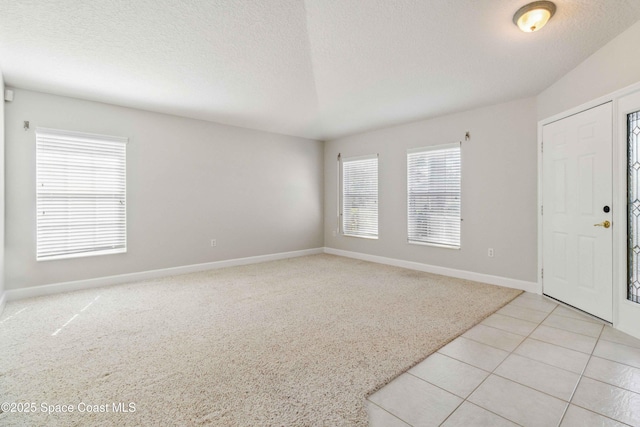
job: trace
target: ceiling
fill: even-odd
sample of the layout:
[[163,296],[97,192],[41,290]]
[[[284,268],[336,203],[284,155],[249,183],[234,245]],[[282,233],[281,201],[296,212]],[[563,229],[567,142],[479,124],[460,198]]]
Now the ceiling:
[[0,0],[0,65],[7,85],[290,135],[325,140],[373,129],[538,94],[640,18],[640,0],[555,0],[558,12],[545,28],[535,33],[522,33],[512,22],[513,13],[528,0],[74,0]]

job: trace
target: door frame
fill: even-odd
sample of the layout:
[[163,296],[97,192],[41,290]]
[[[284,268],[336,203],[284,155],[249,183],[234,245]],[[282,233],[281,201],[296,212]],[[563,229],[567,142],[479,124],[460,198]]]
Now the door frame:
[[626,168],[627,160],[626,133],[621,130],[618,103],[620,98],[640,91],[640,82],[597,98],[565,111],[542,120],[538,121],[537,132],[538,145],[537,149],[538,173],[538,201],[537,205],[538,213],[538,266],[537,273],[538,293],[543,294],[543,280],[542,276],[543,262],[543,223],[542,219],[543,185],[543,171],[542,144],[543,126],[609,102],[612,102],[612,202],[614,208],[612,234],[613,241],[612,254],[613,264],[612,273],[613,327],[618,328],[622,325],[622,331],[640,338],[640,329],[633,330],[620,324],[620,305],[626,302],[627,276],[627,234],[626,189],[627,185]]
[[[640,319],[640,304],[628,301],[626,295],[628,294],[626,285],[624,288],[620,287],[619,302],[617,313],[614,326],[622,331],[634,336],[640,339],[640,331],[638,327]],[[620,98],[620,102],[618,106],[618,113],[615,118],[614,125],[617,129],[621,139],[620,146],[624,141],[625,149],[627,144],[627,113],[640,110],[640,90],[630,92]],[[614,182],[617,181],[622,188],[626,189],[627,183],[627,154],[626,150],[619,150],[622,151],[618,160],[623,167],[621,167],[618,176],[614,175]],[[624,236],[624,241],[620,243],[619,249],[624,256],[620,256],[620,264],[618,268],[624,276],[625,286],[627,283],[627,252],[628,248],[626,232]],[[623,217],[621,212],[618,221],[627,221],[626,210]],[[625,191],[624,197],[626,202],[628,197]],[[633,104],[633,108],[629,108],[629,103]],[[633,100],[626,98],[631,96]]]

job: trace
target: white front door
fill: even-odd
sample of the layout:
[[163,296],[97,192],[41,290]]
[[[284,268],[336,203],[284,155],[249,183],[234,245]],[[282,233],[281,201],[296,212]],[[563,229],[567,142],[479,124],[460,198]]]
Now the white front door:
[[543,126],[543,222],[543,293],[605,320],[612,321],[612,227],[616,227],[612,220],[614,207],[612,203],[612,110],[611,103],[607,103]]

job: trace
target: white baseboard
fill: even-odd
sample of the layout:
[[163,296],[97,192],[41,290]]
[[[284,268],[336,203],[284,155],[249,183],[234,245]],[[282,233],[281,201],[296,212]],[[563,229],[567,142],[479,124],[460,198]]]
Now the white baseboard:
[[0,317],[2,314],[6,304],[7,298],[6,292],[2,292],[0,295]]
[[154,270],[117,275],[84,280],[66,282],[9,290],[3,294],[3,303],[6,294],[6,301],[11,301],[72,291],[152,279],[221,268],[266,262],[271,261],[324,253],[324,248],[310,249],[226,260]]
[[403,260],[329,248],[325,247],[242,258],[154,270],[110,276],[91,279],[57,283],[18,289],[6,290],[0,297],[0,315],[6,302],[22,299],[72,291],[152,279],[228,267],[259,263],[303,256],[325,253],[421,271],[518,289],[540,294],[541,290],[537,283],[467,271]]
[[436,274],[491,284],[506,287],[518,289],[534,293],[541,294],[541,289],[538,283],[503,277],[467,271],[403,260],[336,249],[325,247],[324,253],[353,258],[383,264]]

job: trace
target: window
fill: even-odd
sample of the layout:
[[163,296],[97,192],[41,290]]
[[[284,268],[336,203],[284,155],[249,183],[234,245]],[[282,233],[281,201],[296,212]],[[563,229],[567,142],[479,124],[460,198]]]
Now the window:
[[628,164],[627,165],[628,170],[627,174],[628,188],[627,194],[628,200],[628,210],[627,214],[628,220],[628,236],[627,240],[628,244],[628,281],[627,300],[636,303],[640,303],[640,110],[627,115]]
[[456,248],[460,248],[461,196],[461,152],[459,143],[424,148],[408,150],[407,155],[408,187],[408,242],[413,243],[421,243]]
[[378,160],[377,155],[369,156],[353,158],[345,158],[342,162],[342,226],[344,235],[369,238],[378,238]]
[[46,260],[126,252],[126,138],[107,136],[39,128],[36,132],[37,260]]

